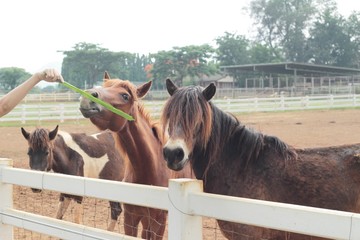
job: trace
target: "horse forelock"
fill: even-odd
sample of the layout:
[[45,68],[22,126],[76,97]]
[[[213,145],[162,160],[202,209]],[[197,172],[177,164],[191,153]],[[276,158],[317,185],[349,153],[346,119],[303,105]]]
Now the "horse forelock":
[[198,87],[192,87],[188,88],[181,88],[176,91],[173,96],[169,98],[164,107],[161,122],[163,126],[167,125],[170,134],[177,129],[181,129],[184,138],[191,141],[195,136],[197,141],[202,143],[204,148],[206,146],[211,134],[212,122],[212,117],[211,106],[202,95],[202,89]]
[[34,150],[44,150],[51,146],[51,143],[49,137],[49,131],[45,129],[41,128],[39,128],[35,130],[30,134],[29,142],[29,146]]
[[124,88],[131,96],[134,101],[137,101],[138,99],[136,92],[137,87],[128,80],[116,79],[110,79],[105,81],[104,80],[103,87],[106,88],[112,87],[117,88]]

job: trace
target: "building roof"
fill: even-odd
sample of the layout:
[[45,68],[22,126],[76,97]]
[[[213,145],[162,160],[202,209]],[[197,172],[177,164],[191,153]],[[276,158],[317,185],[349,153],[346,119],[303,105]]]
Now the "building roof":
[[205,82],[234,82],[234,81],[233,77],[227,75],[223,75],[215,74],[217,75],[206,76],[206,75],[200,78],[200,81]]
[[350,75],[360,75],[360,69],[351,68],[337,67],[326,65],[319,65],[307,63],[284,62],[280,63],[274,63],[254,64],[223,66],[220,67],[223,71],[231,73],[248,72],[258,72],[271,73],[292,75],[311,76],[320,76],[335,75],[339,76]]

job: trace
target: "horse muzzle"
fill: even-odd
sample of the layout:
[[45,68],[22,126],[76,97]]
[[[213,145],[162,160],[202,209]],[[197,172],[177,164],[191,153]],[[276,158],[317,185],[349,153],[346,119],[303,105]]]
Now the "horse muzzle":
[[176,148],[172,149],[167,147],[164,147],[163,150],[163,155],[167,163],[168,168],[173,169],[171,170],[179,171],[183,169],[187,161],[187,156],[185,159],[185,154],[182,148]]
[[80,107],[79,109],[82,114],[85,118],[89,118],[94,116],[95,115],[99,114],[101,110],[98,104],[86,98],[82,97],[80,103]]

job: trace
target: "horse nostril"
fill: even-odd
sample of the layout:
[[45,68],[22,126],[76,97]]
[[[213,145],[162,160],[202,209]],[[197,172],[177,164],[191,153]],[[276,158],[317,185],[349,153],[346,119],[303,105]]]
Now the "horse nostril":
[[184,152],[182,148],[178,148],[174,149],[164,148],[163,150],[163,154],[166,161],[171,162],[177,162],[183,160],[184,156]]
[[94,97],[98,98],[98,93],[97,92],[93,92],[90,94]]
[[180,148],[178,148],[174,150],[175,158],[179,160],[182,160],[184,157],[184,151]]
[[169,154],[170,150],[167,148],[163,148],[163,155],[165,159],[165,161],[168,161]]

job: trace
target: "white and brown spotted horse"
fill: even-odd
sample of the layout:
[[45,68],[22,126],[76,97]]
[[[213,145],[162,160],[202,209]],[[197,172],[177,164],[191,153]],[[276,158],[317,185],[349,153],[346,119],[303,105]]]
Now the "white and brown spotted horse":
[[[54,172],[77,176],[81,176],[118,181],[122,181],[124,174],[124,168],[123,159],[116,149],[113,137],[111,131],[105,131],[91,135],[87,135],[84,133],[69,133],[62,131],[58,131],[58,125],[54,130],[50,131],[43,128],[37,128],[31,133],[27,132],[24,128],[21,128],[22,134],[28,142],[28,147],[29,164],[31,169],[41,171],[49,171],[53,170]],[[82,211],[81,205],[83,197],[60,193],[59,205],[56,216],[57,219],[62,219],[72,198],[76,202],[74,221],[79,224]],[[108,227],[108,230],[112,231],[122,210],[120,203],[110,201],[111,215],[111,222]],[[36,193],[42,190],[32,189]]]

